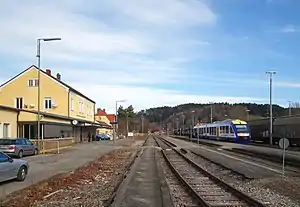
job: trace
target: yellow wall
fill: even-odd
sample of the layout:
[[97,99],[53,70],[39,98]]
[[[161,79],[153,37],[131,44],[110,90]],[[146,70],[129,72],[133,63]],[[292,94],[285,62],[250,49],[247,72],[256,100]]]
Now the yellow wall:
[[[83,119],[85,120],[94,122],[95,105],[94,103],[79,95],[73,92],[70,92],[70,117],[79,119]],[[81,111],[80,104],[80,102],[83,103],[83,111]],[[73,108],[72,106],[73,104]]]
[[17,111],[12,111],[8,110],[0,109],[0,138],[4,137],[3,136],[3,125],[5,124],[9,124],[8,129],[8,137],[16,138],[17,136]]
[[[19,120],[20,122],[33,121],[37,121],[37,114],[35,113],[28,112],[24,111],[20,111]],[[64,120],[57,118],[53,117],[41,116],[41,117],[40,121],[43,122],[48,122],[61,123],[66,124],[71,124],[71,121],[69,120]]]
[[[42,72],[41,73],[41,91],[40,108],[42,112],[46,112],[52,114],[68,117],[69,116],[75,119],[80,119],[94,122],[95,104],[83,97],[71,91],[69,93],[69,88],[54,80],[50,77]],[[28,80],[38,78],[38,71],[34,66],[24,73],[1,88],[0,89],[0,105],[8,106],[14,108],[16,107],[16,98],[21,97],[23,98],[23,109],[28,110],[33,110],[37,111],[38,109],[37,98],[38,100],[38,87],[32,87],[28,86]],[[32,114],[22,114],[22,121],[33,121],[37,120],[36,115]],[[56,104],[58,106],[56,108],[52,107],[51,109],[45,109],[45,98],[49,98],[48,97],[52,99],[52,104]],[[83,113],[80,112],[79,101],[83,103]],[[73,110],[70,108],[73,102]],[[32,103],[34,106],[30,106]],[[27,105],[27,108],[24,106]]]
[[[103,122],[111,126],[109,119],[105,116],[95,116],[95,120]],[[100,134],[98,133],[102,134],[101,133],[109,134],[113,134],[113,129],[99,128],[97,128],[97,133]]]
[[[28,109],[23,106],[23,109],[30,110],[38,110],[38,100],[37,102],[38,87],[28,87],[28,79],[38,78],[38,70],[33,67],[27,71],[17,78],[1,88],[0,97],[0,105],[8,106],[15,108],[17,103],[15,103],[16,97],[23,97],[23,105],[28,105]],[[41,73],[41,92],[40,107],[41,111],[45,112],[64,116],[68,116],[68,88],[67,88],[61,84],[59,84],[54,80],[43,73]],[[53,103],[59,105],[55,108],[49,109],[45,109],[45,104],[44,97],[51,97]],[[34,107],[30,107],[30,104],[34,104]]]

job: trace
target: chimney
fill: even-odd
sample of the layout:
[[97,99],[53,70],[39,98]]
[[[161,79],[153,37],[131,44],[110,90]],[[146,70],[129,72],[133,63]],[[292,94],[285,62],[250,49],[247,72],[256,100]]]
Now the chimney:
[[58,78],[56,79],[60,81],[61,79],[61,76],[58,72],[56,76]]
[[103,112],[106,113],[105,109],[103,109]]
[[46,73],[51,76],[51,69],[46,69]]
[[97,108],[97,114],[100,114],[101,110],[101,108]]

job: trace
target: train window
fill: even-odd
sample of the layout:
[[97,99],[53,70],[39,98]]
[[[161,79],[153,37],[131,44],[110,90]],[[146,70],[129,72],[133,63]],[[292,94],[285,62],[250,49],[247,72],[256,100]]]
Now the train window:
[[234,132],[232,127],[230,125],[230,134],[233,134]]

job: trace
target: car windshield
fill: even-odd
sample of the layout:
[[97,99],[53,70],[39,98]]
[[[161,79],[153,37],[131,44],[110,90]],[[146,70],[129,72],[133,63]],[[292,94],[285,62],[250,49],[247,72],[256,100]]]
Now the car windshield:
[[238,133],[243,132],[248,132],[247,125],[235,125]]
[[0,152],[0,162],[4,162],[7,161],[8,157],[3,153]]
[[16,144],[16,140],[14,139],[0,139],[0,145],[15,145]]

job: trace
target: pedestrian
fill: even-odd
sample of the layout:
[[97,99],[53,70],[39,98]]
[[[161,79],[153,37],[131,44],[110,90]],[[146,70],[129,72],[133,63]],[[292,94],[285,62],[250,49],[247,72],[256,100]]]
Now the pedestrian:
[[91,134],[92,133],[88,132],[88,142],[92,141],[91,140]]

